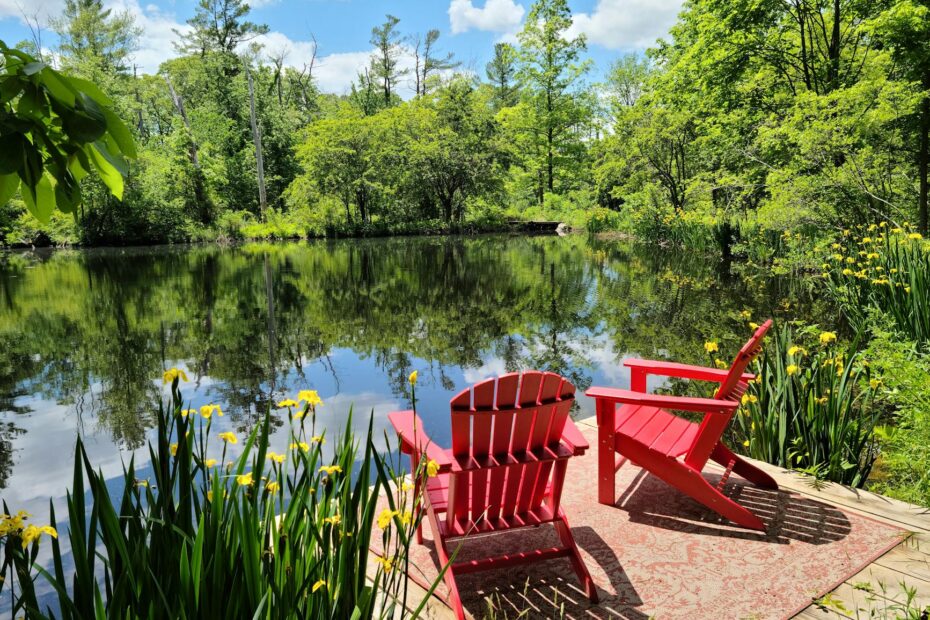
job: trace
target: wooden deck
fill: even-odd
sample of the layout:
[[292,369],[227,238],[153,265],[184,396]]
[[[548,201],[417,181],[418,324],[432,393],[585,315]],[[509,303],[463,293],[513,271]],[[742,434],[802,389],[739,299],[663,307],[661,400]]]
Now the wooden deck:
[[[814,484],[809,477],[764,463],[755,462],[775,478],[780,486],[796,493],[898,526],[913,533],[895,547],[877,559],[865,569],[843,582],[828,595],[808,607],[795,617],[805,620],[857,620],[861,618],[921,618],[919,611],[930,606],[930,510],[865,491],[856,490],[833,483]],[[439,619],[454,618],[450,609],[434,598],[430,601],[422,617]],[[425,592],[412,584],[410,602],[415,608]],[[575,422],[580,426],[596,428],[593,417]]]

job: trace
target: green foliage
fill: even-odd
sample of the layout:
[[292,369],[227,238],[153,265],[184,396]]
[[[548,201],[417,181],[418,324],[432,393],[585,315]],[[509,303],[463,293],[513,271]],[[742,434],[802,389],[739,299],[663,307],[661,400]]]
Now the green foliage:
[[907,229],[887,227],[883,221],[881,228],[874,224],[866,230],[860,228],[855,235],[849,230],[826,250],[823,275],[829,291],[849,321],[858,328],[866,327],[870,309],[877,309],[892,318],[898,331],[923,344],[930,342],[930,306],[927,302],[930,297],[930,242],[925,241],[920,234]]
[[870,488],[877,492],[923,506],[930,506],[930,455],[925,447],[930,444],[930,360],[917,344],[902,337],[894,328],[894,322],[873,312],[870,322],[870,341],[864,355],[871,360],[873,373],[883,379],[882,398],[893,408],[894,418],[882,430],[882,454],[869,481]]
[[[121,489],[111,496],[113,488],[90,461],[79,437],[76,443],[74,477],[67,501],[73,574],[65,574],[62,547],[56,535],[52,538],[53,569],[48,571],[36,565],[39,534],[24,527],[4,527],[4,550],[0,586],[13,585],[13,613],[25,612],[31,618],[55,617],[39,607],[33,569],[55,589],[60,617],[212,617],[231,614],[238,617],[391,618],[407,596],[402,571],[392,569],[402,564],[419,519],[412,516],[419,499],[401,489],[387,462],[373,449],[371,423],[366,437],[356,439],[350,432],[333,440],[336,446],[331,458],[324,449],[325,434],[316,435],[316,392],[300,393],[301,402],[283,402],[291,428],[288,444],[270,446],[271,412],[246,439],[240,456],[226,460],[238,438],[234,433],[211,433],[212,421],[223,412],[213,405],[186,411],[178,385],[183,374],[173,369],[165,373],[165,381],[172,384],[172,401],[159,409],[157,438],[149,444],[151,476],[140,480],[133,460],[125,467]],[[370,543],[377,522],[386,554],[369,575]],[[382,493],[390,496],[388,519],[375,513]],[[53,507],[49,507],[52,529],[57,524]]]
[[767,462],[808,473],[818,478],[859,487],[864,487],[879,451],[876,429],[882,412],[875,402],[876,392],[881,386],[881,379],[872,379],[868,363],[854,345],[842,348],[833,332],[821,332],[815,327],[795,327],[785,324],[773,330],[753,371],[758,375],[743,398],[742,405],[736,415],[735,434],[745,454]]
[[94,171],[114,196],[122,198],[128,158],[136,157],[134,141],[128,130],[112,109],[112,102],[91,82],[64,75],[25,53],[8,47],[1,40],[2,68],[0,92],[0,205],[5,205],[19,188],[28,211],[41,222],[47,222],[56,209],[66,213],[74,213],[83,200],[79,180]]

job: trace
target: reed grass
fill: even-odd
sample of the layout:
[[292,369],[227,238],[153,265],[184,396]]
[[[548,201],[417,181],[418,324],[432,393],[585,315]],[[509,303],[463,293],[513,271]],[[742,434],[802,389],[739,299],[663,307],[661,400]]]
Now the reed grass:
[[[297,618],[370,619],[407,615],[405,564],[409,545],[420,518],[419,498],[374,447],[371,422],[364,437],[356,437],[348,430],[333,440],[332,457],[326,458],[326,433],[315,434],[315,409],[319,399],[314,392],[301,392],[303,402],[283,401],[291,430],[288,444],[271,446],[271,417],[284,414],[267,412],[259,426],[244,441],[240,457],[226,459],[239,437],[212,430],[220,409],[184,410],[179,371],[168,371],[172,401],[159,409],[157,435],[149,444],[150,476],[141,480],[133,459],[124,468],[122,489],[93,468],[81,439],[77,439],[73,480],[67,498],[69,558],[57,536],[54,506],[50,504],[50,527],[33,538],[26,515],[5,515],[2,524],[3,560],[0,587],[12,593],[14,618],[24,613],[31,618]],[[53,561],[49,571],[36,563],[40,541],[51,541]],[[56,602],[40,601],[35,584],[41,576],[55,589]],[[370,561],[370,539],[380,531],[384,556]],[[390,508],[378,511],[378,499],[387,494]]]
[[733,427],[737,446],[745,455],[777,465],[806,472],[819,478],[862,488],[880,451],[876,431],[880,417],[880,408],[875,405],[875,396],[881,385],[880,379],[872,379],[868,363],[856,349],[857,342],[846,346],[838,344],[835,333],[821,331],[815,327],[784,324],[772,330],[754,370],[756,376],[743,398]]
[[886,225],[873,225],[867,228],[845,231],[841,238],[831,243],[822,266],[824,279],[828,290],[850,323],[859,330],[867,325],[869,317],[868,308],[875,308],[890,316],[898,330],[924,346],[930,341],[930,244],[919,234],[907,228],[890,228]]

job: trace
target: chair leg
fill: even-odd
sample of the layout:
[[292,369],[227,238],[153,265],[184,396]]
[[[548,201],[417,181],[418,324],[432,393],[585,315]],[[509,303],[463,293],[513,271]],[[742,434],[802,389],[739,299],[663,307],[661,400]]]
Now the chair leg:
[[441,571],[444,566],[446,569],[443,575],[443,579],[449,591],[447,603],[455,614],[458,620],[465,620],[465,615],[463,606],[459,594],[452,565],[450,561],[445,539],[442,536],[436,513],[429,504],[426,508],[434,543],[437,553]]
[[584,563],[576,544],[565,514],[560,510],[560,518],[553,523],[563,545],[572,551],[569,558],[578,577],[591,603],[598,603],[599,599],[596,587]]
[[779,489],[776,481],[767,473],[736,455],[726,446],[721,442],[718,443],[711,455],[711,459],[727,468],[730,461],[734,461],[733,471],[748,481],[761,488],[774,489]]
[[727,519],[743,527],[765,532],[765,524],[754,513],[727,497],[707,481],[700,472],[673,458],[658,454],[631,440],[620,445],[621,452],[638,463],[642,463],[644,468],[680,491],[698,501]]
[[603,425],[599,425],[598,434],[598,502],[605,505],[613,505],[616,501],[616,457],[614,431]]

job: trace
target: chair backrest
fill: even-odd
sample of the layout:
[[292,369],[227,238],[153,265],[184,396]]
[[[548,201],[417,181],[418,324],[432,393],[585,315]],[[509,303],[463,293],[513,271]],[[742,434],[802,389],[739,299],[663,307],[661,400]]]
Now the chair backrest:
[[[486,380],[464,390],[451,400],[452,452],[461,462],[471,463],[469,470],[451,474],[447,519],[478,522],[485,518],[492,524],[495,520],[537,509],[546,497],[546,488],[553,470],[553,461],[525,464],[527,452],[540,453],[544,449],[558,446],[575,395],[575,386],[558,374],[527,371]],[[519,462],[505,467],[500,464]],[[558,499],[561,490],[553,495]]]
[[[726,378],[721,383],[715,394],[714,398],[721,400],[739,400],[748,388],[748,383],[741,378],[749,365],[761,352],[763,340],[773,321],[769,319],[759,326],[751,337],[740,350],[732,363]],[[717,413],[706,414],[685,458],[687,464],[697,469],[702,469],[732,417]]]

